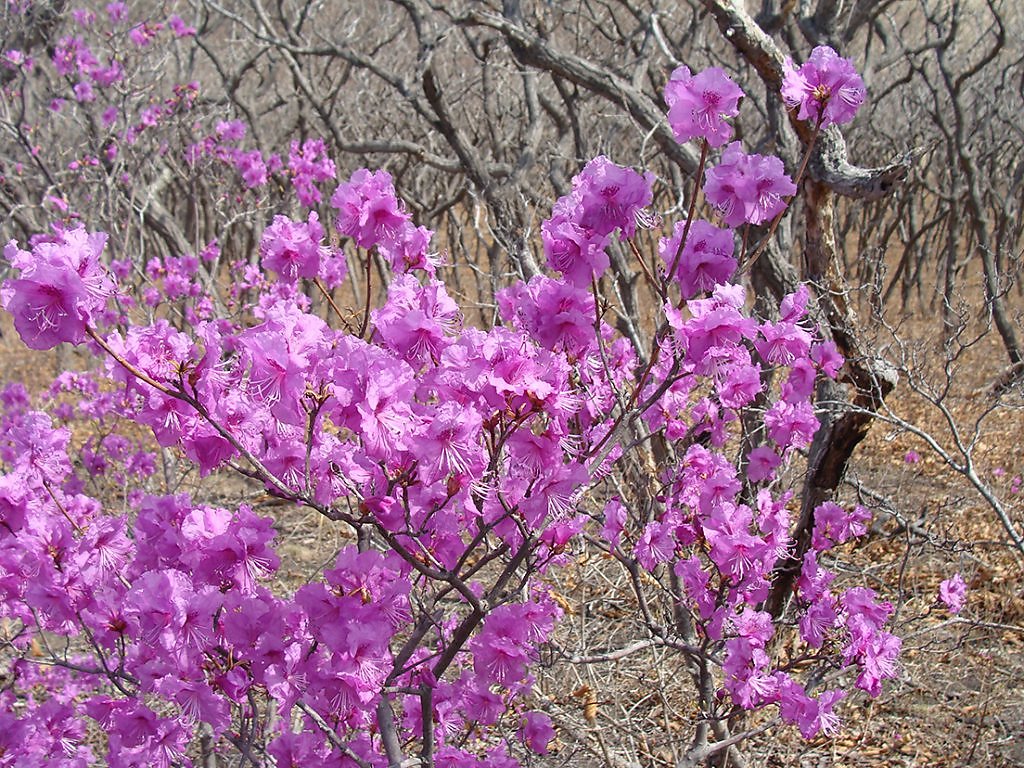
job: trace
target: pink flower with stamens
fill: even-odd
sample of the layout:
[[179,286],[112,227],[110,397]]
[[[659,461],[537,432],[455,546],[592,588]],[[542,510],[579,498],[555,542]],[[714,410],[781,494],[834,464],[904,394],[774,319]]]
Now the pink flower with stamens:
[[677,141],[681,143],[693,138],[704,138],[712,148],[723,146],[733,136],[733,129],[725,120],[737,116],[739,101],[745,94],[726,74],[721,68],[713,67],[691,76],[690,70],[682,65],[674,71],[664,90],[665,100],[669,107],[668,120]]
[[776,157],[756,154],[748,155],[741,150],[739,142],[734,142],[725,149],[720,163],[707,171],[704,190],[709,202],[716,207],[729,227],[735,227],[745,222],[758,225],[771,221],[787,207],[786,198],[796,194],[796,186],[785,171],[781,160]]
[[799,108],[798,119],[803,120],[819,121],[822,129],[834,124],[842,124],[851,122],[866,98],[866,89],[851,60],[839,57],[834,50],[826,46],[817,46],[807,61],[797,69],[791,59],[786,59],[781,95],[789,108]]

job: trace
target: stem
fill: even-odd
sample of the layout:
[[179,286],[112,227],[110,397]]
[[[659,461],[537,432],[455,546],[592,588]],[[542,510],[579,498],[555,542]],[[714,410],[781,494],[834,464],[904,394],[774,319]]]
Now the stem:
[[371,298],[372,276],[372,265],[369,250],[366,255],[366,292],[364,309],[362,321],[357,335],[360,339],[363,337],[367,328],[369,319]]
[[370,768],[370,764],[355,753],[341,737],[317,711],[300,699],[296,703],[296,707],[306,714],[321,730],[332,745],[361,768]]
[[601,332],[601,320],[600,297],[596,278],[591,280],[591,289],[595,307],[595,322],[594,326],[601,363],[610,389],[611,389],[619,409],[620,413],[624,413],[626,409],[623,403],[620,391],[614,383],[607,357],[603,338]]
[[348,330],[350,327],[348,322],[338,307],[330,293],[319,277],[314,278],[314,283],[320,290],[334,312]]
[[167,396],[178,399],[183,399],[181,393],[175,391],[146,374],[112,349],[103,338],[98,335],[92,327],[86,324],[85,329],[87,334],[111,357],[136,378],[148,384]]
[[701,146],[701,153],[696,174],[694,178],[694,187],[682,235],[671,265],[666,275],[664,292],[666,297],[668,288],[674,276],[680,260],[691,228],[700,187],[700,181],[702,177],[708,154],[709,146],[706,139],[702,139]]

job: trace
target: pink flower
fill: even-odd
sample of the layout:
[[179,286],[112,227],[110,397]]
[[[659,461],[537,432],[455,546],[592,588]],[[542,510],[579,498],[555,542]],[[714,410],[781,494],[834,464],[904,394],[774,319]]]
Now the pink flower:
[[583,228],[602,236],[611,234],[614,230],[620,229],[623,237],[632,237],[636,229],[637,214],[652,202],[652,185],[654,178],[652,173],[639,174],[631,169],[618,166],[602,155],[588,162],[579,175],[573,179],[573,191],[571,198],[577,207],[577,223]]
[[952,577],[941,582],[938,592],[939,598],[945,605],[951,614],[958,614],[963,608],[966,601],[967,586],[961,574],[956,572]]
[[479,479],[486,465],[486,456],[480,446],[482,421],[477,411],[449,402],[438,407],[422,435],[413,441],[414,450],[420,458],[420,472],[425,482],[432,483],[444,478],[451,473],[461,476],[467,476],[474,480]]
[[214,129],[219,138],[224,141],[233,142],[241,141],[246,135],[246,125],[240,120],[233,120],[229,121],[219,121]]
[[260,187],[267,183],[268,168],[259,150],[252,150],[247,152],[238,151],[234,159],[235,167],[241,175],[246,187],[251,189]]
[[582,288],[589,286],[592,280],[604,273],[610,265],[609,258],[605,250],[609,238],[586,229],[575,223],[571,212],[553,212],[552,218],[542,222],[541,235],[548,266],[562,273],[566,283]]
[[543,713],[533,711],[525,714],[523,724],[520,730],[520,736],[533,752],[540,754],[548,754],[547,746],[554,737],[555,733],[550,716]]
[[664,90],[665,101],[669,106],[668,120],[677,141],[681,143],[696,137],[705,138],[711,147],[721,147],[732,137],[733,129],[725,120],[738,115],[738,102],[745,94],[725,73],[721,68],[713,67],[692,76],[688,67],[682,66],[674,71]]
[[759,446],[751,451],[748,457],[747,474],[750,481],[756,483],[768,479],[774,478],[774,471],[781,463],[781,458],[770,448],[766,446]]
[[782,719],[788,723],[797,725],[805,739],[813,739],[820,731],[832,736],[838,728],[839,719],[833,712],[834,706],[845,697],[846,692],[837,690],[822,692],[817,700],[807,694],[803,686],[786,677],[779,687],[779,708]]
[[7,280],[0,291],[0,303],[13,315],[15,326],[26,345],[34,349],[49,349],[61,342],[80,343],[86,339],[86,325],[102,312],[113,287],[99,261],[99,256],[106,242],[106,233],[89,234],[83,227],[63,234],[58,240],[36,244],[31,253],[21,250],[13,240],[4,248],[4,255],[13,266],[21,270],[21,279]]
[[295,222],[285,216],[279,215],[275,216],[272,225],[264,231],[259,248],[264,268],[275,271],[284,281],[293,282],[299,278],[313,278],[317,276],[321,256],[325,248],[320,244],[324,234],[316,212],[311,212],[306,223]]
[[519,681],[525,673],[526,665],[530,661],[527,624],[520,619],[518,606],[508,605],[496,608],[485,621],[484,626],[479,634],[469,645],[474,658],[474,670],[483,683],[509,686]]
[[123,2],[118,1],[109,3],[106,7],[106,10],[111,22],[116,23],[123,21],[127,18],[127,5]]
[[908,450],[904,457],[905,463],[910,464],[915,464],[920,462],[921,458],[917,452],[913,450]]
[[764,360],[773,365],[791,365],[799,359],[805,357],[808,353],[812,340],[810,333],[794,323],[786,322],[766,323],[759,328],[765,341],[755,341],[755,348]]
[[811,358],[829,378],[835,379],[839,370],[844,363],[844,359],[838,351],[834,342],[830,341],[825,341],[811,347]]
[[808,446],[819,426],[813,407],[806,400],[794,404],[779,400],[765,414],[764,420],[769,436],[779,447],[782,451],[791,446],[802,448]]
[[336,168],[334,163],[327,155],[326,147],[322,139],[311,139],[303,142],[301,146],[295,140],[291,144],[288,160],[288,167],[292,174],[292,183],[300,202],[306,206],[313,206],[320,202],[322,196],[316,184],[335,178]]
[[742,153],[739,142],[733,142],[725,149],[720,164],[707,171],[704,190],[709,202],[717,208],[728,226],[735,227],[745,222],[757,225],[768,222],[784,210],[788,204],[784,198],[796,194],[796,186],[785,172],[782,161],[776,157]]
[[604,511],[604,523],[601,530],[601,536],[609,542],[612,547],[617,547],[624,529],[627,516],[627,510],[617,497],[610,500],[606,505]]
[[384,171],[371,172],[366,169],[358,169],[348,181],[338,186],[331,199],[331,205],[338,211],[337,228],[340,233],[353,238],[359,247],[370,248],[384,241],[391,241],[403,231],[410,218],[397,198],[390,174]]
[[[733,233],[729,230],[721,229],[701,220],[697,220],[692,224],[676,268],[675,277],[679,284],[682,296],[687,300],[699,294],[710,292],[719,284],[726,283],[735,271],[738,262],[733,258],[734,246]],[[686,222],[678,221],[671,237],[659,239],[659,254],[669,269],[674,263]]]
[[834,124],[843,124],[851,121],[864,101],[866,94],[864,83],[856,71],[851,60],[842,58],[832,49],[826,46],[817,46],[805,64],[796,69],[791,59],[787,59],[784,68],[784,77],[781,93],[786,104],[791,108],[799,107],[798,119],[820,121],[822,129]]
[[445,290],[443,283],[435,280],[424,286],[411,274],[400,274],[395,277],[389,287],[387,303],[379,309],[373,311],[371,315],[378,338],[416,367],[438,357],[449,341],[447,334],[455,328],[458,320],[458,307]]
[[175,14],[170,17],[168,22],[171,29],[176,37],[187,37],[196,35],[196,28],[188,25],[179,15]]
[[675,555],[676,545],[674,534],[675,525],[671,522],[652,521],[646,525],[642,534],[634,548],[634,554],[637,560],[646,570],[651,571],[660,563],[669,561]]
[[826,500],[814,510],[814,525],[812,539],[812,547],[818,551],[825,551],[833,546],[865,534],[867,530],[867,523],[871,518],[870,512],[857,504],[850,512],[834,503]]

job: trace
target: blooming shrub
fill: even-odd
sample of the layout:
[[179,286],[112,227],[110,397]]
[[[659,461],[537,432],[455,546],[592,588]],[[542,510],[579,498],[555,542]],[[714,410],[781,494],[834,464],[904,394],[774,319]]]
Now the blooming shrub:
[[[648,216],[654,178],[599,157],[587,163],[540,229],[548,265],[561,277],[538,276],[499,291],[497,327],[467,326],[438,272],[429,230],[415,225],[386,171],[358,170],[333,191],[334,229],[363,261],[375,250],[394,272],[383,305],[365,309],[358,330],[338,308],[330,323],[310,311],[309,282],[325,292],[351,278],[315,211],[297,219],[275,214],[258,241],[262,270],[238,276],[233,313],[218,313],[199,276],[218,249],[150,262],[149,307],[190,295],[195,306],[181,325],[136,314],[125,267],[104,250],[108,235],[68,225],[4,250],[17,276],[4,282],[0,297],[24,343],[37,350],[82,343],[103,360],[101,371],[62,374],[52,391],[71,397],[61,413],[147,428],[158,446],[178,451],[203,474],[238,471],[279,499],[317,512],[349,530],[351,541],[317,579],[290,591],[270,589],[279,564],[273,521],[243,504],[231,510],[179,496],[128,492],[121,510],[88,493],[87,476],[114,475],[128,485],[152,474],[155,454],[125,438],[88,443],[74,462],[70,431],[8,387],[0,427],[0,610],[12,655],[11,681],[0,693],[0,765],[190,766],[204,737],[231,746],[256,765],[398,766],[412,752],[427,766],[517,765],[524,750],[545,754],[556,732],[533,693],[532,668],[563,612],[547,584],[573,546],[593,546],[632,568],[676,577],[699,647],[666,637],[710,668],[724,713],[772,707],[807,738],[837,730],[841,687],[816,691],[796,661],[819,661],[856,670],[856,687],[877,696],[882,681],[895,675],[900,641],[884,628],[893,608],[868,588],[833,589],[826,553],[866,532],[867,511],[824,501],[814,512],[815,534],[802,559],[793,615],[801,655],[783,660],[777,642],[789,631],[765,604],[778,571],[797,550],[782,472],[818,429],[812,398],[816,379],[837,376],[842,360],[809,320],[807,288],[783,300],[776,322],[750,316],[743,287],[729,282],[737,267],[732,230],[690,218],[661,242],[663,319],[644,351],[603,321],[601,286],[612,241],[632,241]],[[763,223],[780,214],[796,187],[778,159],[744,154],[734,142],[707,176],[706,193],[726,227]],[[242,148],[245,126],[227,121],[185,154],[190,161],[231,163],[248,189],[287,169],[301,204],[314,207],[336,172],[321,141],[292,144],[287,163]],[[741,92],[719,70],[692,75],[675,72],[666,91],[675,136],[724,146]],[[642,520],[609,481],[637,430],[663,434],[677,458],[661,468],[658,509]],[[53,66],[74,80],[80,101],[117,79],[75,38],[56,46]],[[144,47],[159,30],[136,25],[129,37]],[[741,425],[757,438],[736,460]],[[160,121],[158,109],[133,128],[143,132]],[[178,18],[169,23],[178,37],[196,33]],[[119,23],[125,9],[111,3],[110,18]],[[106,734],[102,754],[89,732]]]

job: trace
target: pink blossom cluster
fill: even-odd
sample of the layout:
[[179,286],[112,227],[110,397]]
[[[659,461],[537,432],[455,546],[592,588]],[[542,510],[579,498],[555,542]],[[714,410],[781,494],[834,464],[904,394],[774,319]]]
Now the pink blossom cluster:
[[[727,282],[736,270],[737,262],[733,255],[735,247],[733,232],[727,229],[722,229],[702,220],[695,220],[686,234],[686,220],[676,222],[672,236],[660,239],[658,250],[663,261],[668,269],[678,263],[673,275],[683,298],[690,299],[713,290],[716,286]],[[685,245],[680,245],[685,232],[686,238]],[[680,257],[676,263],[676,254]]]
[[247,189],[257,189],[266,185],[271,174],[281,171],[283,163],[279,155],[273,154],[266,158],[258,149],[245,150],[238,146],[246,136],[247,130],[244,124],[240,120],[218,121],[213,134],[188,147],[185,154],[186,161],[194,166],[203,158],[210,157],[234,168],[238,173]]
[[758,225],[771,221],[786,208],[788,198],[796,193],[796,187],[789,175],[785,173],[782,161],[775,157],[744,153],[739,142],[733,142],[727,146],[718,164],[707,171],[704,191],[708,200],[718,211],[725,223],[731,228],[746,223]]
[[664,90],[664,98],[669,107],[668,120],[677,141],[683,143],[694,138],[702,138],[710,147],[720,147],[727,143],[733,135],[733,128],[726,120],[739,115],[739,102],[745,94],[720,67],[712,67],[693,75],[687,66],[679,66],[672,74]]
[[[238,738],[232,724],[263,700],[274,701],[282,726],[267,738],[266,750],[281,760],[332,756],[332,742],[304,712],[308,709],[333,723],[332,733],[347,733],[348,750],[375,765],[386,764],[367,735],[381,691],[390,684],[430,684],[440,746],[457,765],[477,765],[466,752],[443,738],[471,723],[483,726],[496,722],[514,701],[529,695],[526,665],[535,658],[535,645],[548,637],[558,612],[545,599],[496,607],[462,657],[454,660],[461,671],[452,682],[436,680],[425,652],[403,662],[406,671],[399,675],[393,646],[411,621],[411,566],[397,554],[344,548],[321,580],[301,587],[287,599],[269,592],[268,580],[280,563],[271,546],[275,533],[270,518],[260,518],[244,505],[234,511],[193,503],[187,496],[142,497],[130,521],[77,491],[68,455],[69,435],[39,411],[7,408],[0,443],[6,471],[0,481],[0,615],[17,627],[12,643],[28,650],[43,631],[49,638],[87,633],[95,654],[70,661],[61,672],[44,673],[31,663],[19,660],[2,694],[1,756],[71,766],[95,764],[96,756],[87,744],[88,723],[104,729],[109,740],[105,763],[112,766],[190,765],[186,752],[201,723],[217,737]],[[526,713],[521,738],[540,752],[553,735],[545,715]],[[418,697],[408,696],[400,709],[402,729],[412,735],[423,731]],[[31,691],[41,684],[59,685],[60,694],[40,702]],[[438,627],[441,648],[453,628]],[[12,392],[4,404],[23,405],[22,397]],[[300,728],[289,727],[294,709]]]
[[814,48],[808,60],[798,68],[790,58],[786,60],[781,94],[788,107],[798,109],[797,119],[813,121],[823,129],[831,125],[851,122],[865,100],[867,91],[851,60],[842,58],[832,49],[826,46],[819,46]]
[[259,247],[263,267],[276,273],[281,280],[292,282],[300,278],[315,278],[320,273],[320,260],[330,254],[330,250],[322,244],[324,234],[317,212],[310,212],[306,222],[296,222],[283,215],[276,215],[272,224],[264,230]]
[[553,207],[551,217],[542,223],[542,239],[548,266],[562,274],[564,280],[575,286],[586,289],[608,269],[610,262],[605,250],[613,233],[618,230],[622,240],[635,235],[638,218],[643,216],[643,209],[652,202],[653,173],[641,174],[613,163],[602,155],[589,162],[573,180],[573,192],[560,198]]
[[390,174],[385,171],[370,172],[366,169],[359,169],[347,181],[339,185],[331,198],[331,204],[337,212],[336,227],[340,233],[352,239],[358,247],[366,249],[377,248],[388,261],[395,272],[422,270],[432,277],[441,261],[429,249],[433,233],[424,227],[414,225],[404,205],[397,197]]
[[27,346],[34,349],[49,349],[62,342],[79,343],[85,339],[87,324],[99,319],[114,288],[99,258],[108,237],[102,233],[89,234],[83,227],[46,239],[37,241],[31,252],[23,250],[12,241],[4,248],[4,258],[21,273],[18,279],[6,281],[0,291],[0,304],[14,316],[16,328]]
[[939,586],[938,595],[939,599],[945,606],[951,614],[957,614],[961,612],[966,604],[967,591],[967,584],[960,573],[956,573],[951,577],[942,581]]
[[100,62],[82,38],[78,36],[65,36],[58,41],[54,48],[51,60],[57,73],[62,76],[77,79],[72,91],[79,102],[89,102],[95,100],[94,86],[103,89],[111,87],[123,79],[124,73],[120,64],[114,59],[105,64]]
[[292,184],[301,205],[311,207],[317,205],[321,200],[321,193],[318,185],[335,179],[336,169],[334,163],[329,156],[323,139],[308,139],[300,144],[296,141],[292,141],[287,165],[291,175]]
[[[7,425],[10,471],[2,522],[10,551],[18,553],[3,610],[26,628],[71,635],[87,630],[119,674],[92,673],[97,692],[76,700],[67,717],[87,717],[107,728],[123,759],[177,761],[200,721],[222,734],[250,707],[253,691],[285,712],[301,703],[346,733],[349,747],[373,764],[382,746],[364,735],[387,688],[428,686],[432,707],[443,707],[437,738],[469,721],[486,726],[529,700],[529,666],[559,613],[542,591],[526,602],[501,602],[483,613],[487,584],[466,582],[458,610],[396,667],[401,637],[415,620],[409,590],[452,590],[443,574],[461,574],[480,541],[463,533],[478,529],[543,573],[588,522],[580,507],[592,474],[587,461],[613,426],[615,392],[629,386],[637,353],[605,325],[595,338],[592,296],[570,284],[542,276],[512,287],[499,297],[505,324],[485,332],[461,326],[458,308],[439,281],[396,276],[368,341],[332,329],[283,293],[256,308],[256,324],[200,323],[189,336],[162,320],[106,333],[110,378],[117,384],[121,411],[151,429],[159,444],[178,447],[206,474],[229,462],[249,462],[270,492],[336,514],[346,499],[389,545],[385,552],[344,550],[322,584],[310,584],[287,599],[269,592],[264,582],[278,566],[270,523],[243,506],[234,512],[191,503],[186,497],[140,499],[132,526],[72,489],[67,433],[39,412],[25,411]],[[842,359],[806,328],[807,288],[785,298],[776,323],[747,318],[742,288],[718,284],[709,297],[666,309],[673,332],[644,392],[668,385],[643,418],[671,438],[697,437],[676,468],[665,469],[665,512],[630,535],[630,514],[622,503],[608,507],[603,536],[646,569],[672,566],[708,639],[722,647],[722,692],[746,709],[774,705],[807,736],[834,729],[840,690],[812,695],[765,651],[777,630],[760,609],[779,559],[792,548],[786,493],[777,499],[770,490],[775,468],[809,442],[817,426],[809,401],[817,375],[835,376]],[[834,594],[816,556],[865,532],[865,513],[826,502],[815,513],[815,539],[803,569],[801,636],[811,649],[828,648],[859,671],[858,685],[873,694],[894,673],[898,641],[881,628],[892,609],[863,589]],[[738,468],[721,452],[742,415],[764,394],[762,367],[773,366],[784,386],[762,414],[766,441],[748,467],[748,481],[761,486],[754,507],[742,502]],[[377,218],[366,194],[343,230],[371,245],[401,229],[402,207],[386,199]],[[41,258],[57,248],[68,280],[96,255],[103,240],[82,231],[60,243],[37,246]],[[281,251],[296,223],[282,218],[267,230],[264,260],[314,275],[315,259]],[[309,756],[330,748],[314,719],[300,730],[278,733],[266,749]],[[406,694],[391,701],[409,738],[422,731],[422,697]],[[523,720],[522,738],[541,752],[550,728],[541,715]],[[10,304],[28,340],[37,340],[43,316]],[[72,338],[80,342],[101,308],[75,317]],[[156,696],[178,710],[169,718],[142,702]],[[38,275],[28,253],[11,246],[28,276]],[[98,471],[106,460],[90,444],[82,455]],[[320,233],[295,235],[314,254]]]

